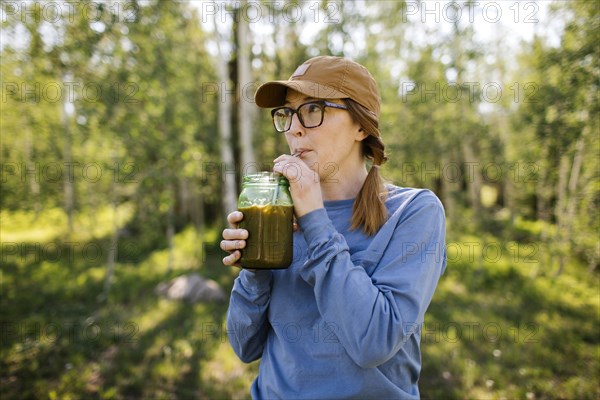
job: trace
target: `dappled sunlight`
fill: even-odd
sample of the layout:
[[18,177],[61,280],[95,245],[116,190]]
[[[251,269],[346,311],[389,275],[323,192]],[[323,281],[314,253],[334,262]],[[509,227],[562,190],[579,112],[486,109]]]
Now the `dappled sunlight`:
[[[23,259],[18,253],[2,256],[14,267],[3,269],[2,296],[14,305],[5,317],[9,322],[3,325],[3,364],[12,380],[52,372],[53,380],[46,385],[24,387],[12,385],[13,389],[37,396],[45,393],[52,398],[64,398],[77,393],[94,393],[110,397],[116,393],[142,393],[146,396],[169,396],[181,392],[187,396],[204,397],[200,376],[201,360],[210,360],[216,345],[227,338],[210,334],[211,327],[222,325],[226,304],[202,304],[192,305],[160,298],[154,292],[156,285],[165,279],[192,270],[205,271],[195,251],[201,239],[190,228],[175,237],[173,270],[168,273],[167,264],[168,249],[156,251],[140,259],[138,263],[117,263],[107,303],[98,303],[98,297],[102,292],[106,271],[105,260],[100,260],[91,265],[84,252],[72,251],[70,259],[44,259],[51,253],[33,253]],[[222,268],[211,273],[221,271],[231,280],[230,269]],[[27,214],[11,220],[28,221]],[[54,234],[47,237],[52,241]],[[181,387],[182,378],[186,383]]]
[[[202,370],[201,379],[209,389],[210,398],[220,398],[224,396],[232,398],[247,398],[250,385],[254,380],[258,371],[258,361],[248,365],[241,362],[235,354],[227,341],[225,335],[221,335],[221,339],[218,344],[213,359],[204,360]],[[224,327],[220,327],[222,328],[224,333]]]
[[[475,262],[475,258],[451,261],[426,316],[422,332],[424,369],[421,379],[422,394],[426,398],[437,398],[458,384],[464,391],[459,397],[475,398],[530,397],[537,392],[562,393],[557,397],[569,397],[572,375],[588,378],[587,383],[578,387],[576,393],[584,394],[594,390],[595,375],[600,367],[595,356],[597,346],[592,338],[600,328],[597,318],[598,291],[595,282],[579,278],[576,274],[557,277],[544,273],[532,277],[530,263],[515,258],[509,251],[502,257]],[[459,242],[468,243],[471,248],[485,248],[485,243],[468,236]],[[576,265],[569,265],[571,269],[581,269]]]
[[[5,399],[217,399],[248,398],[261,361],[243,364],[229,345],[226,326],[227,298],[241,269],[223,266],[222,234],[246,173],[273,170],[274,160],[298,146],[318,155],[314,169],[330,169],[326,184],[353,182],[340,158],[311,145],[311,132],[325,132],[331,112],[347,113],[327,108],[321,129],[306,128],[302,143],[288,144],[290,133],[276,133],[268,109],[259,109],[254,95],[261,84],[290,76],[304,60],[321,55],[343,56],[366,66],[377,83],[382,108],[377,120],[386,161],[375,169],[384,180],[400,187],[430,189],[442,203],[446,219],[445,245],[447,264],[421,327],[422,369],[418,384],[423,399],[600,399],[600,239],[600,145],[597,88],[600,81],[598,35],[599,9],[594,1],[453,2],[449,1],[207,1],[120,0],[96,1],[0,1],[0,74],[2,78],[0,164],[0,337],[0,398]],[[208,282],[218,295],[213,302],[188,295],[185,301],[166,298],[170,282],[181,282],[179,293],[200,292],[198,282]],[[420,243],[403,243],[404,248],[388,249],[402,255],[418,248]],[[365,173],[373,166],[367,156]]]
[[112,207],[103,206],[96,210],[85,212],[80,212],[75,215],[73,232],[68,231],[66,212],[59,208],[46,209],[42,214],[36,216],[34,212],[0,210],[0,231],[3,243],[15,242],[24,245],[31,243],[42,243],[47,244],[53,241],[70,242],[84,242],[96,238],[102,238],[108,236],[112,233],[114,217],[117,228],[121,228],[131,219],[134,209],[130,203],[120,204],[116,209],[116,217]]
[[[29,387],[25,392],[33,394],[47,393],[50,398],[63,398],[70,394],[95,393],[107,397],[128,393],[145,396],[209,398],[245,397],[257,372],[258,362],[247,365],[240,361],[229,346],[224,320],[226,304],[187,304],[158,297],[155,293],[156,285],[193,270],[218,281],[227,292],[238,270],[220,265],[220,254],[213,249],[217,230],[206,230],[201,238],[194,228],[188,227],[175,235],[171,252],[172,270],[168,270],[169,248],[159,249],[138,257],[134,262],[117,262],[107,303],[97,303],[107,274],[105,261],[71,248],[70,258],[57,259],[54,253],[4,254],[8,267],[3,270],[3,298],[13,304],[4,333],[3,364],[14,383],[54,371],[47,385]],[[439,396],[472,398],[527,397],[529,393],[552,391],[559,393],[590,393],[599,364],[595,357],[598,322],[595,314],[598,298],[594,280],[583,279],[585,273],[580,265],[569,264],[570,273],[556,277],[541,266],[539,256],[527,242],[506,241],[487,233],[480,235],[452,235],[447,247],[449,261],[422,328],[423,373],[420,381],[423,398],[435,398]],[[21,233],[34,220],[24,212],[14,218],[4,211],[4,217],[11,221],[19,221]],[[521,234],[524,239],[539,236],[538,225],[519,223]],[[40,221],[51,221],[52,217],[40,216]],[[13,390],[26,390],[12,383]],[[578,362],[563,363],[565,357]]]

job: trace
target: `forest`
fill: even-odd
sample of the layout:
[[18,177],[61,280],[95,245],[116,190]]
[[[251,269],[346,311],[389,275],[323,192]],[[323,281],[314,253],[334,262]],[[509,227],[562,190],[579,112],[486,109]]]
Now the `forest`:
[[366,66],[377,80],[382,100],[380,126],[389,161],[380,168],[385,180],[400,186],[429,188],[442,200],[447,218],[447,266],[422,326],[421,397],[435,399],[596,399],[600,397],[600,123],[598,90],[600,83],[600,5],[594,1],[433,1],[249,0],[229,1],[111,0],[1,1],[0,204],[0,396],[4,399],[38,398],[175,399],[247,398],[260,361],[244,365],[229,347],[225,322],[227,300],[190,302],[167,299],[156,292],[160,284],[193,272],[214,281],[227,295],[239,270],[223,266],[219,243],[227,214],[235,209],[243,174],[271,169],[276,156],[289,152],[284,136],[274,131],[269,112],[254,105],[254,93],[263,81],[288,78],[300,63],[316,55],[346,56]]

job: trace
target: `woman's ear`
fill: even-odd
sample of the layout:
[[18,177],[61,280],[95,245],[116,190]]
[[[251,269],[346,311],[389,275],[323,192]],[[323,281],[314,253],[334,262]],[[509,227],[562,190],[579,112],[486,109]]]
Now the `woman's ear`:
[[359,127],[358,131],[357,129],[357,134],[355,138],[356,138],[357,141],[361,141],[365,139],[368,135],[364,130],[362,127]]

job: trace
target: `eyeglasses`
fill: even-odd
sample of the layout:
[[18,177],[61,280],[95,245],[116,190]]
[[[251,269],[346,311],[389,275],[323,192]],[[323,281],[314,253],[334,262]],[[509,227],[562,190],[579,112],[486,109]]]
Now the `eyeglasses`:
[[296,113],[301,124],[304,128],[314,128],[320,126],[323,121],[325,107],[328,107],[347,110],[347,106],[322,100],[320,101],[313,101],[302,104],[296,109],[288,107],[281,107],[273,109],[271,112],[273,124],[277,132],[281,132],[282,133],[288,131],[291,127],[293,116]]

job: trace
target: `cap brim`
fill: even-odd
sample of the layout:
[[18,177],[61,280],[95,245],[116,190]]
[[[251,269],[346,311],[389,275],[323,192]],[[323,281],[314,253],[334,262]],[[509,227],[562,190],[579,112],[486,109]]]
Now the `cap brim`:
[[[265,83],[258,88],[255,95],[255,101],[258,107],[269,108],[283,106],[286,102],[287,89],[292,89],[309,98],[322,99],[337,99],[351,97],[346,94],[339,91],[329,86],[322,85],[309,81],[293,80],[287,81],[274,81]],[[290,101],[295,100],[290,98]]]

